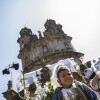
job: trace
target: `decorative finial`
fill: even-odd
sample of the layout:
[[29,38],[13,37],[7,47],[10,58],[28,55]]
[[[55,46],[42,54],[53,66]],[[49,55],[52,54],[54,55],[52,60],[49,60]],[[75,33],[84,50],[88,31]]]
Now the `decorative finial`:
[[12,88],[12,81],[10,79],[8,82],[8,90],[11,90]]

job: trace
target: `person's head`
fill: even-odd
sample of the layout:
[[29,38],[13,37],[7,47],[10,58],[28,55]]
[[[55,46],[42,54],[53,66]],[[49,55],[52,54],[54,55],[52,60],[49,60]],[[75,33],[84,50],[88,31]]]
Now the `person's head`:
[[66,88],[69,88],[72,84],[74,79],[71,72],[67,67],[63,66],[61,66],[57,71],[57,80],[59,84]]
[[96,73],[96,69],[94,67],[90,67],[92,68],[89,68],[85,70],[84,69],[85,77],[86,78],[89,80],[93,79],[95,77]]

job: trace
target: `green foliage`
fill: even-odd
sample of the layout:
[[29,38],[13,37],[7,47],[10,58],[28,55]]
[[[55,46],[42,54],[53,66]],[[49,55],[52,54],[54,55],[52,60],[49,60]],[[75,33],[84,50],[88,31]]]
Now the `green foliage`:
[[45,91],[47,96],[46,95],[46,100],[51,100],[52,95],[54,91],[54,88],[50,81],[49,81],[45,83],[44,88]]

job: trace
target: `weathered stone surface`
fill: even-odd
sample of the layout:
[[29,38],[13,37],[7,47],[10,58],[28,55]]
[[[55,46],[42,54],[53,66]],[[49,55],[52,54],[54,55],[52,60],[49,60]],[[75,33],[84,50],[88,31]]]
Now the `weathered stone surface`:
[[[30,29],[26,28],[21,29],[20,34],[20,38],[16,41],[18,42],[20,46],[20,50],[18,56],[19,59],[21,59],[23,68],[25,73],[28,72],[32,71],[33,70],[37,70],[35,69],[41,68],[42,60],[44,59],[46,64],[52,64],[58,62],[59,60],[73,57],[78,64],[80,64],[81,63],[79,59],[79,58],[85,54],[78,52],[77,53],[71,42],[72,39],[73,38],[64,33],[62,29],[62,25],[58,24],[53,20],[49,19],[49,21],[48,19],[44,25],[45,26],[45,30],[42,34],[39,30],[39,38],[37,38],[37,36],[33,34],[32,35],[32,31]],[[44,34],[44,36],[41,35]]]

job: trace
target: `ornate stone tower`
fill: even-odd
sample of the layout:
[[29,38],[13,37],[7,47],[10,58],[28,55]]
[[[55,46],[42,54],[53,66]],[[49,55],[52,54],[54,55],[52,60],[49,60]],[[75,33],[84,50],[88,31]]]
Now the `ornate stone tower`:
[[6,100],[14,100],[12,99],[16,94],[17,96],[17,92],[15,92],[12,88],[12,81],[8,81],[8,90],[6,92],[2,93],[5,99],[6,97]]
[[25,73],[28,72],[32,71],[33,70],[37,70],[35,69],[41,68],[42,60],[44,59],[46,64],[52,64],[58,62],[59,60],[73,57],[78,64],[82,63],[81,62],[79,59],[80,57],[84,55],[85,54],[76,51],[71,42],[72,39],[73,38],[64,33],[62,29],[62,25],[58,24],[53,20],[49,19],[49,21],[48,19],[44,25],[45,26],[45,30],[42,35],[40,31],[38,31],[39,35],[39,37],[38,39],[37,35],[33,34],[31,30],[25,27],[26,28],[21,29],[20,34],[20,38],[18,38],[17,42],[18,42],[20,46],[20,50],[18,56],[19,59],[21,59],[23,68]]

